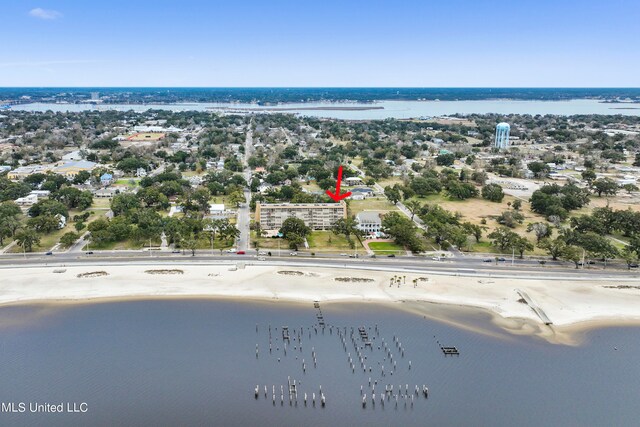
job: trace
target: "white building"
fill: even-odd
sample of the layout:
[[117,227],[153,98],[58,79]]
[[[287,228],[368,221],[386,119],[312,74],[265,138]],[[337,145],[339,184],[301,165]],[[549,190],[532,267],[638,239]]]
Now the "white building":
[[359,187],[351,190],[352,196],[351,194],[351,199],[354,200],[363,200],[374,195],[374,191],[370,188],[364,187]]
[[19,206],[30,206],[38,202],[38,196],[34,194],[30,194],[24,197],[21,197],[15,200],[15,203]]
[[344,179],[345,184],[348,186],[362,185],[363,183],[362,179],[359,177],[348,177]]
[[380,235],[382,227],[382,213],[375,211],[365,211],[359,212],[356,216],[357,226],[358,230],[362,231],[366,235],[375,235],[376,237]]
[[329,230],[339,219],[347,217],[347,211],[345,201],[338,203],[256,203],[255,218],[260,224],[262,229],[267,230],[277,230],[281,228],[284,221],[289,218],[298,218],[303,220],[305,225],[315,230]]
[[210,204],[209,209],[209,213],[208,218],[217,219],[224,219],[232,217],[236,214],[234,211],[226,209],[224,204]]

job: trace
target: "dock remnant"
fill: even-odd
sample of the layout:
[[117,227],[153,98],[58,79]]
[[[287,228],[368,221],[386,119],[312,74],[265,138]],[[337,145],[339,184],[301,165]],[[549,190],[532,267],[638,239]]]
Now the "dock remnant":
[[532,309],[545,325],[551,325],[553,324],[546,314],[541,308],[537,306],[526,292],[516,288],[516,291],[527,304]]
[[450,355],[455,355],[459,356],[460,354],[459,350],[454,346],[444,346],[440,345],[440,348],[443,353],[445,356]]
[[372,344],[370,340],[369,339],[368,334],[364,326],[362,326],[358,328],[358,331],[362,340],[364,343],[365,347],[367,346],[372,347]]

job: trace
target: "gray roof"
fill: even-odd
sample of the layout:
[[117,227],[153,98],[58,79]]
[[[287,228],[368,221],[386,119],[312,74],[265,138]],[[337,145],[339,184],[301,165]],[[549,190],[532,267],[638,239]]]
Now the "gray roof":
[[381,223],[381,216],[380,212],[374,211],[364,211],[362,212],[361,212],[356,215],[356,219],[360,222],[365,222],[370,223],[372,222],[377,223]]
[[359,188],[354,188],[350,190],[353,193],[369,193],[374,191],[370,188],[364,187],[357,187]]
[[81,161],[72,161],[66,162],[62,165],[57,168],[61,168],[76,167],[90,169],[96,166],[96,163],[89,161],[83,160],[79,160]]

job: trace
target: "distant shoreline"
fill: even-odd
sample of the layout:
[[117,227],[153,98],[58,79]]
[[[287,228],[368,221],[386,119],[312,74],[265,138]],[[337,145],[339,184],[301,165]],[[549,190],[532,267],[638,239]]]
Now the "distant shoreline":
[[[340,107],[327,106],[325,107],[283,107],[240,107],[236,108],[232,107],[206,107],[206,110],[228,110],[235,111],[258,112],[273,111],[277,112],[296,111],[353,111],[383,110],[384,106],[362,106]],[[299,104],[304,106],[304,102]]]

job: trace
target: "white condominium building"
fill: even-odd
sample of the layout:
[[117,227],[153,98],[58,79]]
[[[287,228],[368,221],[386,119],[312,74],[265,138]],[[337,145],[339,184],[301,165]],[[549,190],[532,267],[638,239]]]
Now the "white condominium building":
[[347,218],[347,213],[346,204],[342,201],[339,203],[261,203],[256,203],[255,218],[263,230],[279,230],[286,219],[292,217],[302,219],[307,226],[314,230],[327,230],[331,228],[335,222],[342,218]]

